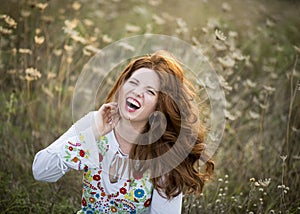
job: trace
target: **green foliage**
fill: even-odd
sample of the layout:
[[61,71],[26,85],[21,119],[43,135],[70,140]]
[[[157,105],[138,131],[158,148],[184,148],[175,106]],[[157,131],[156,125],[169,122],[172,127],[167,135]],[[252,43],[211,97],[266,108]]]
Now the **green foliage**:
[[[299,144],[300,124],[300,75],[299,71],[300,33],[299,3],[290,1],[231,1],[224,2],[219,0],[205,1],[139,1],[135,0],[121,1],[95,1],[91,0],[65,1],[35,1],[31,0],[9,1],[0,0],[0,68],[1,72],[0,83],[0,120],[1,151],[0,162],[0,213],[73,213],[80,208],[81,173],[72,171],[57,182],[49,184],[35,181],[32,176],[31,167],[35,153],[50,144],[72,124],[71,109],[72,94],[77,79],[83,67],[98,50],[119,39],[137,34],[152,33],[176,36],[192,44],[206,55],[220,77],[220,82],[225,92],[227,101],[226,110],[227,123],[222,142],[214,158],[216,163],[216,171],[214,180],[210,181],[200,196],[188,195],[184,196],[183,213],[297,213],[300,209],[299,193],[300,185],[300,148]],[[98,93],[96,107],[100,105],[106,95],[104,91]],[[115,77],[113,73],[105,81],[110,87]]]

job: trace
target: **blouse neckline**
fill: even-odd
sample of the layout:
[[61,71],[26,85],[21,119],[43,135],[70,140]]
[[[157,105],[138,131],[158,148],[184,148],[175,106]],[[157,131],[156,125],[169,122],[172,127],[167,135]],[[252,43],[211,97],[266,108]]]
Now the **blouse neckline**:
[[115,133],[115,129],[114,129],[110,132],[112,132],[113,141],[116,147],[119,152],[119,153],[122,157],[127,158],[129,157],[129,154],[124,153],[121,149],[118,141],[117,140]]

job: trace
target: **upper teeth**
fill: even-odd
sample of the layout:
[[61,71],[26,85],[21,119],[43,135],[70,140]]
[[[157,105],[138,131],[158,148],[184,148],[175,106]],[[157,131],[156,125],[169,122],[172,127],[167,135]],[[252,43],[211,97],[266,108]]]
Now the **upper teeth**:
[[136,106],[137,106],[139,109],[140,105],[136,100],[132,98],[128,98],[127,101]]

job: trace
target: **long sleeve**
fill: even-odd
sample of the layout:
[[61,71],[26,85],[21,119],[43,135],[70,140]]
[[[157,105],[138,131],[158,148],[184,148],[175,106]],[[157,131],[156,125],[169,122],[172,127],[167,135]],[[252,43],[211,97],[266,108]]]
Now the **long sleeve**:
[[71,169],[82,170],[86,166],[97,168],[99,161],[98,148],[95,137],[94,128],[93,124],[94,124],[96,112],[91,112],[78,121],[66,132],[52,144],[46,148],[38,152],[35,157],[32,167],[33,175],[36,180],[50,182],[54,182],[61,178],[65,173]]
[[150,214],[179,214],[181,213],[182,205],[182,193],[181,193],[173,199],[169,200],[160,196],[157,190],[155,188],[153,191],[151,206],[150,210]]

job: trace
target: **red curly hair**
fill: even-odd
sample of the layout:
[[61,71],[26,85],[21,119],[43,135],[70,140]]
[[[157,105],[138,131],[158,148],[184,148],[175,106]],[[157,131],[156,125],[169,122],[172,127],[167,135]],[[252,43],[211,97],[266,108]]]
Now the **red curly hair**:
[[[156,110],[162,114],[152,113],[142,135],[138,137],[129,154],[130,160],[140,160],[142,164],[135,166],[134,170],[142,173],[150,169],[153,184],[162,196],[170,199],[183,192],[191,193],[192,192],[201,193],[205,182],[212,175],[214,168],[214,164],[205,152],[204,136],[207,130],[204,125],[200,122],[198,112],[199,108],[193,104],[195,100],[195,90],[191,83],[185,78],[183,69],[179,62],[169,53],[165,51],[158,51],[152,55],[144,56],[130,62],[122,72],[107,97],[106,102],[111,102],[119,89],[132,74],[137,70],[141,68],[146,68],[154,70],[160,76],[160,90]],[[206,166],[205,172],[199,172],[197,165],[201,160]],[[142,160],[157,160],[159,161],[144,162]]]

